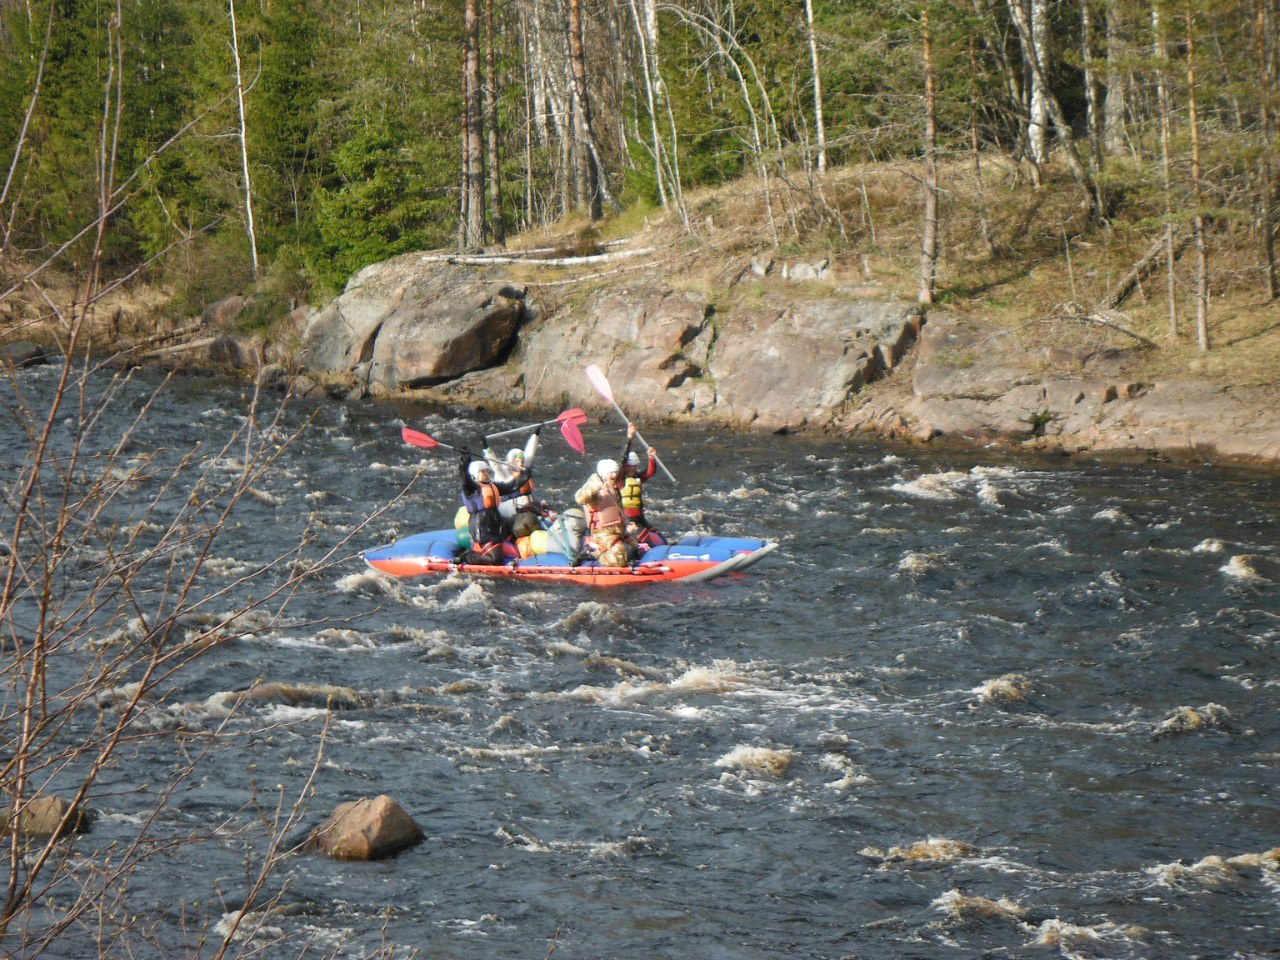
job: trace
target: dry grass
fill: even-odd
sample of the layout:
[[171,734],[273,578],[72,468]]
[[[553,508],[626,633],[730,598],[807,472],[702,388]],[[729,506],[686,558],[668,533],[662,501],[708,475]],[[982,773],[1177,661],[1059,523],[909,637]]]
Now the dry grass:
[[[758,305],[771,295],[792,299],[848,295],[916,301],[921,215],[921,167],[911,162],[834,168],[819,182],[798,171],[765,187],[753,176],[719,188],[687,191],[688,230],[673,210],[631,207],[593,226],[582,216],[508,239],[509,250],[551,247],[570,252],[593,240],[655,248],[647,263],[638,261],[577,269],[507,268],[549,299],[575,303],[574,286],[595,289],[650,274],[678,289],[701,289],[723,309]],[[1048,170],[1044,186],[1034,187],[1027,169],[1001,156],[983,156],[979,172],[970,157],[942,169],[942,255],[936,308],[962,317],[1014,345],[1066,348],[1064,355],[1090,349],[1134,347],[1135,341],[1113,332],[1068,321],[1048,321],[1064,303],[1096,304],[1148,249],[1162,229],[1144,170],[1123,170],[1125,201],[1114,221],[1101,228],[1088,220],[1080,191],[1064,168]],[[1212,350],[1204,355],[1195,346],[1194,255],[1185,251],[1175,272],[1181,336],[1170,338],[1164,268],[1157,268],[1121,306],[1120,323],[1157,343],[1157,349],[1127,349],[1127,375],[1137,380],[1194,379],[1275,389],[1280,364],[1280,304],[1268,300],[1257,237],[1244,224],[1223,223],[1210,237],[1212,289],[1209,323]],[[141,326],[161,324],[163,293],[136,284],[97,310],[103,332],[137,337]],[[755,255],[783,262],[830,260],[828,280],[798,283],[754,276],[749,269]],[[0,331],[12,338],[23,321],[50,311],[30,290],[0,306]],[[74,300],[78,291],[68,282],[46,277],[50,297],[63,308]]]
[[[1171,338],[1164,268],[1157,267],[1122,304],[1116,321],[1158,344],[1156,349],[1135,349],[1135,339],[1076,321],[1052,320],[1068,302],[1092,308],[1142,257],[1161,233],[1160,210],[1139,199],[1145,171],[1128,169],[1124,205],[1111,223],[1100,227],[1090,222],[1081,192],[1065,169],[1050,170],[1042,187],[1033,186],[1027,169],[1001,157],[983,157],[980,172],[969,159],[942,169],[943,254],[939,267],[937,307],[1009,338],[1010,345],[1065,348],[1064,355],[1106,348],[1125,349],[1127,376],[1142,381],[1189,379],[1276,389],[1280,357],[1280,303],[1269,301],[1257,236],[1240,224],[1220,224],[1210,236],[1211,295],[1209,321],[1210,353],[1200,353],[1195,338],[1195,261],[1189,246],[1182,254],[1175,271],[1180,336]],[[788,185],[774,181],[767,193],[757,178],[686,195],[692,239],[672,212],[648,211],[632,241],[665,251],[696,250],[664,277],[673,284],[702,287],[722,303],[756,304],[770,291],[794,298],[856,293],[913,302],[917,298],[922,170],[914,163],[833,169],[820,183],[795,176]],[[827,281],[793,284],[743,273],[757,254],[781,261],[831,260],[831,275]]]

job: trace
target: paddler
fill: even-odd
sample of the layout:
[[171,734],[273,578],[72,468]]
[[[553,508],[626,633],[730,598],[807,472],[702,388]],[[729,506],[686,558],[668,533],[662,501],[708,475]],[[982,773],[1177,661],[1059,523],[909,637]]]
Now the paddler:
[[647,463],[645,469],[641,471],[639,455],[630,449],[638,429],[632,423],[628,423],[627,436],[621,459],[624,473],[620,491],[621,503],[623,511],[636,539],[647,546],[658,546],[666,543],[664,536],[649,522],[646,515],[642,485],[655,475],[657,468],[657,450],[650,446],[647,451]]
[[617,460],[605,459],[597,462],[596,471],[575,494],[575,500],[586,509],[590,534],[596,546],[599,562],[603,567],[626,567],[639,552],[638,545],[627,529],[626,517],[622,511],[620,486],[623,471]]
[[522,468],[509,481],[495,482],[493,469],[487,460],[471,460],[469,453],[464,451],[460,466],[461,500],[469,515],[468,525],[472,544],[464,555],[464,563],[497,565],[505,562],[503,544],[506,538],[503,519],[499,510],[504,498],[518,493],[528,477]]

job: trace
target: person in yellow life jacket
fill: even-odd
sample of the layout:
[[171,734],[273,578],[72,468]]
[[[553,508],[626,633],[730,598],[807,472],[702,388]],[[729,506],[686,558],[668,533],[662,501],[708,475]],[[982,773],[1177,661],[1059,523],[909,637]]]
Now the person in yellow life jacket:
[[470,454],[464,453],[460,464],[461,500],[468,512],[471,543],[463,557],[464,562],[480,564],[501,564],[504,560],[503,542],[506,538],[503,519],[499,511],[503,498],[515,494],[527,479],[523,470],[506,482],[494,482],[492,466],[485,460],[470,461]]
[[659,530],[650,523],[646,515],[642,485],[653,477],[657,468],[657,450],[650,446],[647,451],[647,465],[641,470],[639,455],[630,449],[637,429],[634,424],[628,423],[627,440],[621,459],[624,472],[620,490],[622,508],[628,522],[634,529],[634,535],[639,542],[647,546],[663,545],[667,542]]
[[598,462],[595,472],[575,494],[575,500],[586,509],[590,535],[596,546],[599,561],[602,566],[617,567],[627,566],[638,553],[638,545],[627,529],[627,523],[621,504],[620,485],[623,471],[617,461],[606,459]]

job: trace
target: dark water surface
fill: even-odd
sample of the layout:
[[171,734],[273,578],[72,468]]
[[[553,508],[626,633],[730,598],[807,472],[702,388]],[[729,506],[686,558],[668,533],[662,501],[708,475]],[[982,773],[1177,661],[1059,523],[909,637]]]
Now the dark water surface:
[[[208,650],[152,700],[139,726],[164,734],[125,751],[94,791],[100,821],[76,848],[82,857],[135,835],[205,732],[228,734],[181,786],[150,832],[157,838],[208,830],[208,838],[147,862],[129,889],[130,908],[155,924],[154,955],[213,955],[189,931],[229,923],[261,864],[265,821],[314,783],[303,823],[312,827],[341,801],[389,793],[425,830],[427,842],[387,862],[340,864],[306,852],[286,859],[268,885],[284,906],[244,923],[266,956],[366,956],[380,949],[448,958],[662,958],[1275,957],[1279,948],[1280,849],[1280,477],[1210,468],[1177,469],[646,428],[680,484],[649,483],[650,513],[666,531],[770,537],[782,546],[749,574],[697,586],[661,585],[612,591],[441,578],[398,583],[366,569],[355,551],[453,521],[456,461],[402,445],[403,422],[455,443],[513,423],[388,406],[300,406],[285,413],[281,436],[312,415],[315,421],[235,509],[200,588],[230,590],[221,607],[267,591],[289,565],[240,581],[310,531],[309,557],[348,535],[417,478],[409,494],[355,536],[346,560],[305,582],[281,617],[262,615],[250,634]],[[202,441],[206,461],[246,416],[242,387],[180,379],[147,414],[131,456],[152,468]],[[537,467],[541,495],[562,506],[590,469],[548,427]],[[128,386],[92,436],[104,444],[141,408],[142,387]],[[7,484],[28,443],[5,413],[0,455]],[[622,445],[615,421],[585,427],[591,463]],[[131,522],[161,490],[141,472],[119,522]],[[57,372],[22,373],[22,391],[39,400]],[[281,684],[281,694],[230,706],[255,681]],[[87,956],[92,931],[71,931],[62,957]]]

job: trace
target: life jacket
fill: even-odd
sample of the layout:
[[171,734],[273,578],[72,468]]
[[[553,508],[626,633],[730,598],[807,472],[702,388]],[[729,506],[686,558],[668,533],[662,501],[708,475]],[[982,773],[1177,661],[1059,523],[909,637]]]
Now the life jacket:
[[588,505],[589,521],[590,529],[597,530],[624,524],[625,518],[622,509],[614,492],[605,485],[601,489],[596,498],[596,505]]
[[476,483],[476,492],[465,498],[466,508],[470,514],[469,529],[473,546],[502,541],[505,537],[502,528],[502,521],[497,509],[502,501],[501,492],[495,483]]
[[624,480],[620,493],[621,505],[627,517],[634,518],[642,515],[644,511],[642,484],[638,477],[628,476]]

